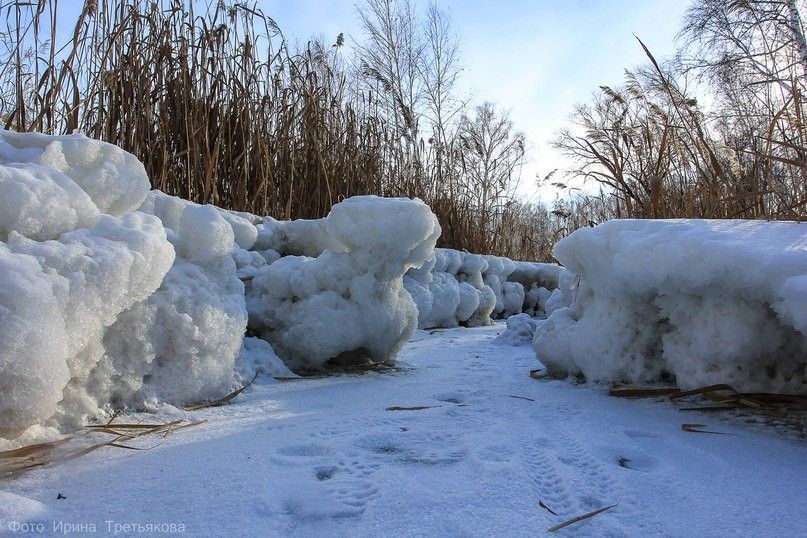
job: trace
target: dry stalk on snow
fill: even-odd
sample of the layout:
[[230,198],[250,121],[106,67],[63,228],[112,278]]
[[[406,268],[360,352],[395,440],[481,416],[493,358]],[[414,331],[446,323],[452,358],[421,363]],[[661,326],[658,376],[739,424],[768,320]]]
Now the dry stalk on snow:
[[89,425],[81,432],[58,440],[30,445],[11,450],[0,452],[0,477],[8,477],[33,469],[59,463],[80,457],[104,447],[138,450],[144,449],[123,443],[137,439],[158,437],[166,437],[178,431],[203,424],[205,420],[194,421],[178,420],[162,423],[113,423],[115,416],[109,422],[97,425]]

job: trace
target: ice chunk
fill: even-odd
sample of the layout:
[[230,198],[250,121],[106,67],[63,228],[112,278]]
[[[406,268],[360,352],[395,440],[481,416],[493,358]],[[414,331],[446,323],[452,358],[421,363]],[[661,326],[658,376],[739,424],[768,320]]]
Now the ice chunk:
[[236,362],[236,372],[241,383],[250,382],[257,373],[259,379],[265,382],[276,377],[297,377],[282,361],[276,354],[269,343],[259,338],[253,337],[245,337],[243,341],[242,347]]
[[520,313],[507,318],[506,323],[506,329],[497,339],[510,345],[523,345],[531,343],[538,323],[536,319],[525,313]]

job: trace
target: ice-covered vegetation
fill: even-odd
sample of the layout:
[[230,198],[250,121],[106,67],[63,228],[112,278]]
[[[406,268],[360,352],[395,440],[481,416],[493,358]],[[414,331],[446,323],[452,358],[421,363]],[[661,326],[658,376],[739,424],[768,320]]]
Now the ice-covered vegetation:
[[[490,324],[490,316],[520,312],[525,296],[522,284],[506,281],[516,264],[509,260],[434,248],[441,229],[435,216],[423,201],[401,198],[353,197],[334,206],[327,217],[317,220],[283,221],[220,209],[152,191],[142,163],[120,148],[79,135],[51,136],[0,131],[0,406],[0,433],[11,437],[35,425],[73,430],[86,416],[124,407],[146,408],[161,402],[177,405],[219,397],[258,369],[272,375],[293,375],[288,370],[391,360],[418,325],[445,326]],[[420,277],[422,294],[410,285]]]
[[436,249],[433,256],[420,267],[411,269],[405,277],[404,285],[417,304],[419,312],[418,326],[422,328],[490,325],[492,319],[504,318],[523,311],[542,312],[544,304],[557,284],[560,267],[553,264],[519,262],[496,256],[485,256],[448,249]]
[[408,269],[420,266],[433,251],[440,229],[437,219],[424,203],[407,199],[386,199],[367,196],[352,198],[335,205],[328,216],[320,221],[291,222],[282,224],[269,223],[269,238],[262,237],[262,246],[279,255],[294,252],[309,254],[284,256],[255,270],[247,294],[251,328],[275,346],[281,357],[293,368],[320,368],[331,359],[338,363],[362,361],[382,362],[392,358],[417,327],[418,308],[403,286],[403,276]]
[[591,380],[645,382],[676,379],[683,387],[721,382],[749,390],[804,392],[807,319],[807,238],[803,224],[735,221],[618,221],[579,231],[557,245],[556,255],[567,267],[434,248],[441,228],[429,207],[419,200],[360,196],[337,203],[323,220],[283,221],[201,205],[151,190],[143,166],[131,155],[114,146],[78,135],[50,136],[0,131],[0,431],[7,438],[36,425],[64,430],[77,428],[86,417],[121,408],[147,408],[164,403],[179,405],[220,397],[259,370],[270,376],[291,376],[291,371],[391,361],[416,328],[490,325],[492,319],[509,317],[507,338],[516,343],[533,333],[537,355],[553,372],[582,373]]
[[104,332],[125,312],[157,291],[176,256],[159,219],[134,210],[144,201],[150,185],[142,165],[134,157],[112,145],[76,136],[55,137],[0,132],[0,236],[0,357],[0,431],[7,436],[60,414],[74,416],[76,412],[93,406],[87,401],[109,389],[103,381],[89,378],[104,357]]
[[554,373],[583,373],[588,380],[640,383],[675,379],[683,389],[723,382],[749,392],[807,393],[807,227],[803,223],[693,220],[654,221],[622,220],[579,230],[556,245],[555,256],[569,269],[562,274],[560,287],[548,305],[552,315],[536,329],[534,346],[540,360]]

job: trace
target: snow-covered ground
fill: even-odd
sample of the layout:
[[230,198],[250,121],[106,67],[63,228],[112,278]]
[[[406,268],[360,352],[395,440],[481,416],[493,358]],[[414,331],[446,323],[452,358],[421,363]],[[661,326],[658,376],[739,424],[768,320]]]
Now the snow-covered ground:
[[[94,527],[97,533],[135,534],[153,524],[195,536],[429,536],[444,535],[533,536],[581,513],[616,504],[615,508],[558,532],[586,536],[804,536],[807,532],[807,444],[758,425],[679,410],[667,401],[611,399],[602,386],[533,379],[527,374],[537,366],[532,348],[495,339],[505,325],[488,327],[416,333],[397,358],[398,370],[254,385],[230,405],[182,415],[209,421],[164,439],[144,439],[139,446],[154,448],[137,452],[112,448],[0,482],[0,532],[42,528],[45,533]],[[726,436],[682,432],[682,423],[703,423]],[[118,419],[155,421],[153,414]],[[424,409],[393,411],[391,407],[429,407]],[[557,517],[538,505],[539,501],[557,513]]]

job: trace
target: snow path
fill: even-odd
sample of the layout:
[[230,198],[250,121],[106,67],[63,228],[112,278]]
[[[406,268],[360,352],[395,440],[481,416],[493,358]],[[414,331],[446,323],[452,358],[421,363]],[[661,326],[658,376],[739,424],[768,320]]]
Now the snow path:
[[[679,411],[673,405],[650,400],[623,400],[604,396],[604,388],[530,379],[528,372],[537,366],[530,346],[513,347],[494,340],[504,325],[442,331],[432,335],[419,330],[398,358],[399,371],[295,381],[254,387],[229,406],[196,412],[192,417],[209,419],[207,424],[178,433],[150,451],[107,450],[0,483],[0,533],[16,521],[43,522],[49,534],[54,522],[95,524],[100,535],[108,531],[107,523],[182,523],[192,536],[378,536],[470,535],[533,536],[580,513],[617,503],[617,508],[558,532],[565,535],[790,536],[807,535],[807,444],[763,430],[721,421],[707,415]],[[706,435],[680,431],[681,423],[703,423],[729,435]],[[432,406],[416,411],[385,411],[390,407]],[[555,516],[538,506],[539,499],[559,514]]]

